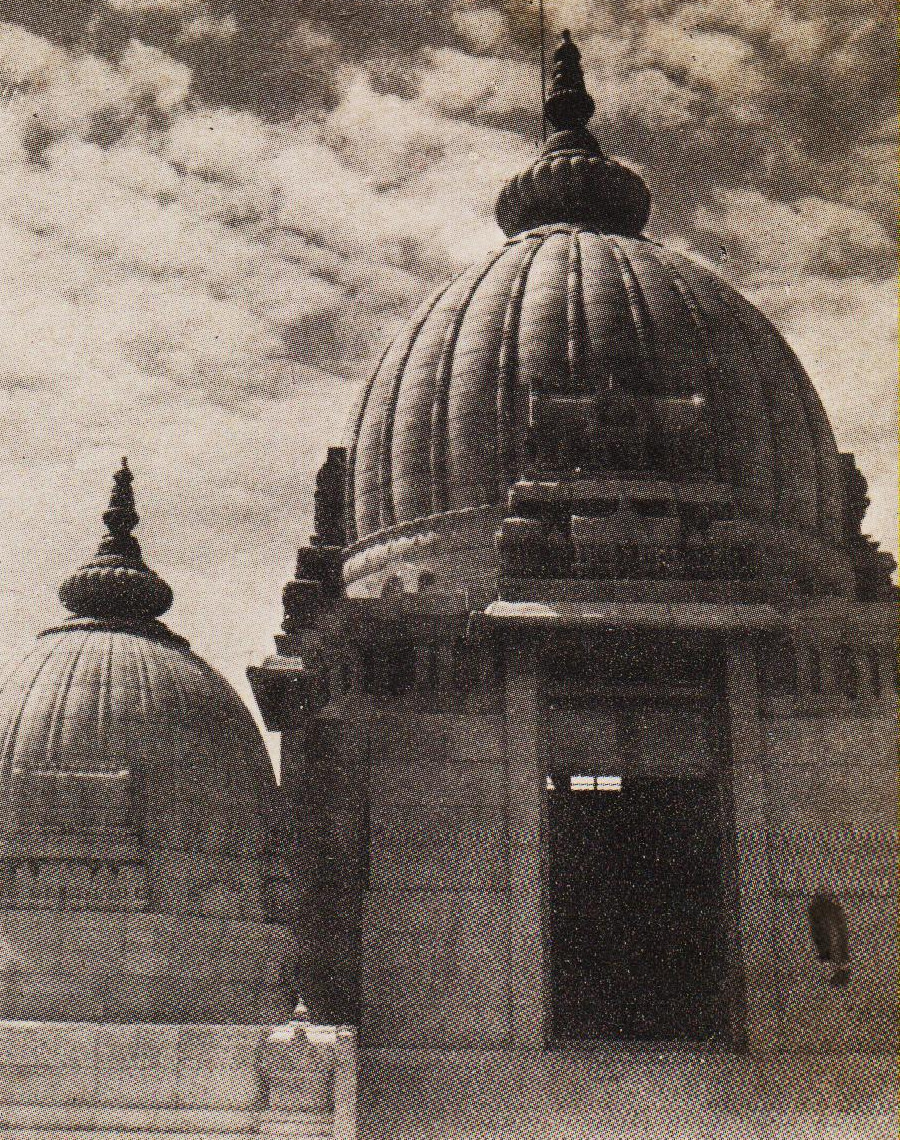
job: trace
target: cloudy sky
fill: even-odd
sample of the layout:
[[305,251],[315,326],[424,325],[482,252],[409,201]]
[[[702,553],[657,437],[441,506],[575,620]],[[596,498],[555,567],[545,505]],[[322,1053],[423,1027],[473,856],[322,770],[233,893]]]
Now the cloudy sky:
[[[434,284],[499,243],[492,204],[501,181],[533,158],[538,127],[534,2],[514,0],[0,0],[0,503],[0,658],[59,615],[56,584],[94,550],[113,468],[126,453],[136,474],[144,554],[177,590],[170,622],[244,691],[243,668],[269,649],[280,620],[280,588],[311,525],[311,479],[328,443],[339,442],[356,387],[383,343]],[[769,313],[800,353],[832,416],[841,448],[855,450],[873,487],[869,529],[895,550],[896,72],[893,0],[546,0],[551,27],[573,29],[599,109],[593,124],[605,147],[639,167],[655,194],[650,233],[711,262]]]

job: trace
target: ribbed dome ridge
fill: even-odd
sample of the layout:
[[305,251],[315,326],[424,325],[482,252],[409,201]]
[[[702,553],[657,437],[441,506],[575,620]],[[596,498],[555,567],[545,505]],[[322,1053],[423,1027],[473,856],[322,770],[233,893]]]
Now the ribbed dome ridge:
[[523,459],[515,434],[515,403],[519,355],[518,346],[523,301],[531,268],[540,248],[540,240],[534,240],[528,245],[523,245],[524,256],[516,268],[516,275],[504,315],[502,339],[498,363],[499,380],[497,400],[498,470],[491,501],[500,501],[506,489],[516,478]]

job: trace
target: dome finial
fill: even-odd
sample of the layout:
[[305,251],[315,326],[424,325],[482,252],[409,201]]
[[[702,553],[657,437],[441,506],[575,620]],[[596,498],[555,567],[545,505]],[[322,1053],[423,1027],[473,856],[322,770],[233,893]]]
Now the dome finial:
[[132,541],[136,545],[136,540],[131,538],[131,533],[140,521],[136,508],[132,487],[133,475],[128,465],[127,457],[123,457],[118,471],[113,475],[113,487],[108,508],[103,514],[102,518],[108,529],[109,537],[122,547]]
[[566,29],[554,53],[551,85],[544,110],[545,119],[554,129],[536,162],[527,170],[508,181],[498,196],[496,211],[499,226],[511,237],[533,228],[560,223],[608,233],[639,236],[650,212],[650,194],[640,175],[605,155],[587,125],[596,107],[586,88],[580,53]]
[[59,592],[60,599],[69,610],[79,617],[122,622],[140,622],[159,617],[172,605],[173,596],[169,585],[144,563],[139,543],[131,533],[139,522],[132,487],[134,477],[124,456],[120,468],[115,472],[109,504],[102,517],[108,532],[101,540],[95,558],[64,581]]
[[556,130],[575,130],[585,128],[595,109],[595,102],[586,89],[581,62],[581,53],[572,40],[570,32],[567,28],[561,32],[559,44],[554,52],[552,80],[550,90],[545,107],[545,114],[548,121]]

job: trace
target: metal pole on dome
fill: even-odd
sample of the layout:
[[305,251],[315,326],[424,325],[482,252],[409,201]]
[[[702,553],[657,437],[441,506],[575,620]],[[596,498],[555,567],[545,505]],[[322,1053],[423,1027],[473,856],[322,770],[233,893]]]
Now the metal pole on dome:
[[538,0],[539,16],[540,59],[541,95],[541,129],[542,143],[546,143],[547,135],[545,110],[547,93],[546,72],[546,44],[544,0]]

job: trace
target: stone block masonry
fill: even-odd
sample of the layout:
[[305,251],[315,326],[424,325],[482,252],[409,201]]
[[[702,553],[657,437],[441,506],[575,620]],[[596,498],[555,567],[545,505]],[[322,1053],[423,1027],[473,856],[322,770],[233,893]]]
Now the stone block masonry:
[[106,1140],[127,1136],[131,1140],[191,1136],[194,1140],[278,1136],[356,1140],[356,1038],[354,1029],[317,1026],[296,1022],[276,1028],[254,1025],[178,1025],[0,1021],[0,1138]]
[[0,910],[0,1016],[14,1020],[62,1019],[77,1022],[265,1023],[283,1018],[287,1014],[284,981],[291,973],[296,944],[289,930],[279,925],[188,915],[65,912],[53,910]]

